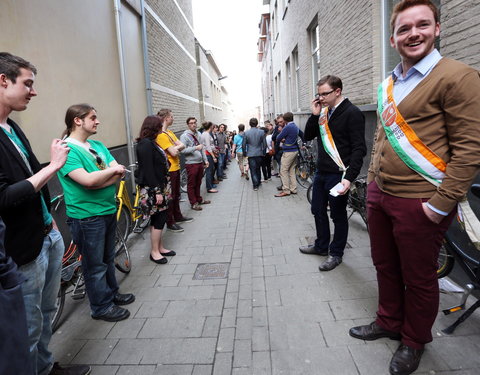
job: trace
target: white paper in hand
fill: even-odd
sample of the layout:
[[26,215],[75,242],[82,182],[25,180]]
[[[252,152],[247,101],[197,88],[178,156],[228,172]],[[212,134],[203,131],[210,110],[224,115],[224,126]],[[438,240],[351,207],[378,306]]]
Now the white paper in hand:
[[340,182],[332,188],[329,193],[334,197],[336,197],[340,194],[338,192],[343,190],[344,189],[344,185]]

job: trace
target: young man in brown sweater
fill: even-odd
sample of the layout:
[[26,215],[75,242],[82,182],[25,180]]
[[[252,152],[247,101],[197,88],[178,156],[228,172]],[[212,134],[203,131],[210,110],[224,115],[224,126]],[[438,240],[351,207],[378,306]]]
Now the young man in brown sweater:
[[401,56],[401,62],[379,89],[379,124],[374,142],[368,180],[368,217],[372,256],[376,268],[379,288],[379,304],[376,320],[369,325],[351,328],[350,335],[363,340],[373,340],[384,337],[402,341],[390,363],[390,374],[410,374],[417,369],[426,343],[432,341],[431,329],[438,311],[439,293],[436,270],[439,251],[443,237],[456,212],[457,203],[463,198],[478,171],[480,163],[480,95],[480,72],[459,62],[442,57],[434,47],[434,42],[440,31],[437,9],[430,0],[402,0],[394,8],[391,19],[391,44]]

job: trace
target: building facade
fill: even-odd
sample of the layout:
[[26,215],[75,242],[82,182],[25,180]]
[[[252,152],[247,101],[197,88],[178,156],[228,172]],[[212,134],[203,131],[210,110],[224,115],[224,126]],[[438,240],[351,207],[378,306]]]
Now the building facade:
[[[389,39],[390,35],[389,17],[396,0],[331,1],[327,0],[263,0],[263,4],[269,4],[269,12],[261,15],[259,26],[260,35],[258,43],[262,74],[263,110],[265,119],[273,119],[276,114],[291,111],[295,114],[295,120],[300,126],[304,125],[310,113],[310,103],[316,92],[316,83],[320,77],[331,74],[341,77],[344,85],[344,94],[365,112],[367,119],[367,140],[371,141],[375,124],[375,107],[377,86],[399,61],[398,53],[390,47]],[[441,35],[437,46],[442,55],[460,60],[480,70],[480,3],[473,0],[437,0],[441,17]]]

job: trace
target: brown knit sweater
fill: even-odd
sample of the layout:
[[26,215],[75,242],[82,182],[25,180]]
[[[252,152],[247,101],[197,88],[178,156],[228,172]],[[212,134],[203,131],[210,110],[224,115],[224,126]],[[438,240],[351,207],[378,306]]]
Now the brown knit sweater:
[[440,210],[450,212],[467,192],[480,167],[480,76],[478,71],[460,62],[446,58],[442,58],[427,77],[398,105],[398,110],[423,143],[447,163],[446,177],[438,188],[405,165],[392,148],[378,119],[377,127],[369,170],[368,183],[374,179],[382,191],[395,196],[407,198],[428,198],[431,205]]

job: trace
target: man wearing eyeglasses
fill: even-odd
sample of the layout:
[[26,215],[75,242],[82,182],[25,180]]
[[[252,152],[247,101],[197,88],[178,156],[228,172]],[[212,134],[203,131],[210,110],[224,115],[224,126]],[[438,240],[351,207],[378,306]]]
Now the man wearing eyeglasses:
[[[365,129],[365,119],[361,111],[342,95],[343,84],[340,78],[332,75],[328,75],[320,79],[317,86],[318,93],[311,104],[312,114],[308,120],[305,129],[305,142],[317,138],[318,146],[317,168],[314,180],[311,211],[314,216],[316,229],[316,239],[314,243],[299,248],[302,253],[329,257],[319,266],[319,271],[329,271],[341,264],[348,235],[348,221],[346,209],[350,184],[359,175],[366,152],[366,147],[364,135]],[[334,227],[333,238],[330,242],[330,231],[327,207],[330,207],[330,212]]]

